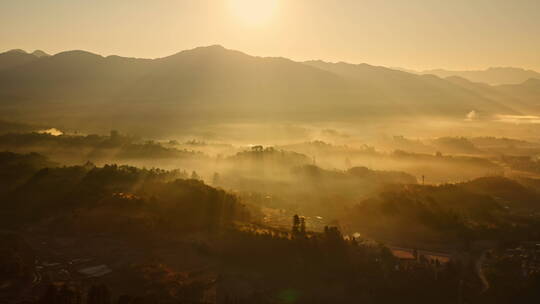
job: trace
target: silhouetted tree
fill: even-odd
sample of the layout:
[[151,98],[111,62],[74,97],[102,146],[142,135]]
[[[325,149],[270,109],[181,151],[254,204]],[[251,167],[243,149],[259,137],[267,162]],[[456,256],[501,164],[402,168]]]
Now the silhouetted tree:
[[80,304],[81,302],[81,295],[79,290],[71,287],[66,284],[64,284],[61,288],[58,293],[58,304]]
[[300,220],[300,228],[299,230],[300,234],[305,235],[306,233],[306,228],[305,217],[301,217]]
[[58,290],[56,286],[51,284],[47,287],[47,288],[44,294],[38,301],[39,304],[55,304],[57,303],[58,295]]
[[212,179],[212,185],[217,186],[220,182],[220,177],[219,173],[215,172]]
[[88,292],[87,299],[87,304],[110,304],[111,302],[111,295],[109,290],[105,285],[101,284],[102,285],[95,285],[91,286]]
[[261,145],[258,145],[254,146],[250,149],[254,152],[262,152],[263,150],[263,146]]
[[299,231],[300,225],[300,218],[299,216],[295,214],[293,217],[293,221],[292,230],[293,235],[297,235]]

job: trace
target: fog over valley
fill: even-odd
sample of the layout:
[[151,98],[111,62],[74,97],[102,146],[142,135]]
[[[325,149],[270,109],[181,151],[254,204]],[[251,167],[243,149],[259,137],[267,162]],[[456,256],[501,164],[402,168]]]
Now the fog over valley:
[[0,2],[0,254],[0,304],[347,304],[356,303],[473,304],[540,303],[540,45],[540,8],[537,1],[352,1],[265,0],[45,1],[30,0]]

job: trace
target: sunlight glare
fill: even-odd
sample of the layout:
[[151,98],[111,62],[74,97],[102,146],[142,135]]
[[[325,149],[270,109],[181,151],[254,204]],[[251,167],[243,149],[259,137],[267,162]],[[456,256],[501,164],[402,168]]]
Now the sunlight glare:
[[275,14],[278,8],[278,0],[229,0],[231,12],[237,20],[245,25],[250,26],[260,26],[267,25],[271,21]]

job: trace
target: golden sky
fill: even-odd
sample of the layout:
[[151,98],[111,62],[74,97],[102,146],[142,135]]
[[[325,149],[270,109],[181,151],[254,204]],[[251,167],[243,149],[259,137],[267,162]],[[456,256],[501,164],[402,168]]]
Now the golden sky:
[[227,48],[240,50],[252,55],[287,57],[296,60],[322,59],[329,61],[342,61],[418,69],[442,68],[451,69],[481,69],[491,66],[513,66],[540,70],[540,0],[291,0],[0,0],[0,52],[18,47],[27,50],[41,49],[50,53],[76,49],[82,49],[105,55],[116,55],[151,58],[166,56],[182,50],[204,45],[221,44]]

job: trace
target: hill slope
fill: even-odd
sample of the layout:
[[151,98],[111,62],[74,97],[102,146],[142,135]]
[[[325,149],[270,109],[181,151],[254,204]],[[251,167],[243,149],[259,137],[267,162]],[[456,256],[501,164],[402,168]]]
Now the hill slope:
[[469,71],[452,71],[439,69],[423,71],[421,74],[432,74],[444,78],[452,76],[456,76],[464,78],[474,82],[480,82],[493,85],[510,84],[518,84],[532,78],[540,79],[540,73],[532,70],[527,70],[519,68],[507,67],[493,67],[485,70]]
[[398,107],[403,105],[410,114],[435,113],[448,113],[458,115],[474,110],[490,113],[515,113],[514,109],[497,101],[470,91],[463,87],[452,82],[430,75],[418,75],[382,67],[378,67],[365,64],[329,63],[318,61],[310,61],[305,63],[337,74],[349,80],[356,88],[373,96],[383,96],[385,100],[390,101]]
[[105,57],[83,51],[69,51],[50,56],[41,52],[27,53],[23,51],[13,51],[0,54],[0,115],[14,119],[66,123],[83,121],[105,127],[104,124],[118,127],[128,123],[139,124],[141,120],[156,116],[155,127],[164,126],[169,122],[201,120],[222,121],[226,119],[250,119],[326,120],[355,119],[359,117],[390,117],[395,115],[422,116],[438,116],[462,118],[472,110],[484,114],[520,114],[531,107],[522,104],[525,97],[529,105],[537,91],[505,87],[488,87],[427,75],[420,75],[364,64],[328,63],[320,61],[298,62],[283,58],[256,57],[217,46],[209,46],[192,49],[159,59],[141,59],[112,56]]

